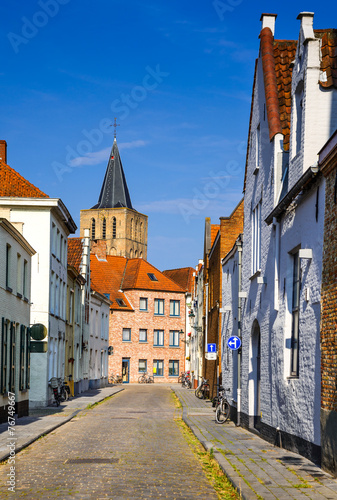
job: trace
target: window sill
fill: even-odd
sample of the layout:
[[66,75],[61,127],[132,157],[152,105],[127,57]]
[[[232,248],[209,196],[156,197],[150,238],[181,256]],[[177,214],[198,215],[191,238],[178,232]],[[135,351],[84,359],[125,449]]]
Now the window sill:
[[261,272],[261,269],[257,270],[250,278],[249,277],[250,281],[252,281],[256,278],[260,276]]
[[28,303],[29,301],[30,300],[26,297],[24,297],[23,300]]
[[170,318],[179,318],[182,316],[178,315],[169,315]]
[[6,291],[10,292],[11,294],[13,291],[13,289],[11,287],[7,286],[6,287]]
[[299,380],[299,376],[298,375],[294,375],[293,376],[289,376],[288,375],[287,380]]
[[147,313],[150,311],[146,310],[141,310],[140,308],[139,312],[143,313]]
[[163,348],[166,346],[162,345],[153,345],[154,348]]
[[166,315],[162,314],[154,314],[155,317],[163,317]]
[[142,344],[148,344],[148,341],[143,341],[139,340],[139,343]]
[[22,294],[18,292],[17,293],[17,297],[21,299],[23,298]]
[[180,348],[180,344],[179,346],[170,345],[169,348],[178,349]]
[[128,340],[122,340],[123,343],[132,343],[132,341],[130,340],[126,341]]

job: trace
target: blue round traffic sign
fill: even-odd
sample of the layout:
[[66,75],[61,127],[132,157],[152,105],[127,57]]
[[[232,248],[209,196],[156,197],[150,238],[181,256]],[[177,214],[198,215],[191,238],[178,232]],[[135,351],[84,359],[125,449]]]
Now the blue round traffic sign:
[[241,346],[241,340],[240,338],[236,336],[233,336],[229,338],[227,342],[227,345],[230,349],[235,350],[239,349]]

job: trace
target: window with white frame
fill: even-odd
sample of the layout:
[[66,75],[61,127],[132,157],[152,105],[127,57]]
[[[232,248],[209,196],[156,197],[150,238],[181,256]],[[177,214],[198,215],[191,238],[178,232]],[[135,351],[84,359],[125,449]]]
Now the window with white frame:
[[157,315],[164,315],[164,299],[154,299],[154,314]]
[[252,272],[253,276],[261,267],[261,207],[262,203],[260,201],[252,212]]
[[179,347],[179,331],[175,330],[173,330],[169,332],[169,346],[172,347]]
[[299,373],[299,318],[300,296],[300,266],[299,251],[293,254],[293,272],[292,295],[292,323],[291,346],[291,358],[290,375],[296,377]]
[[170,316],[176,316],[176,317],[180,316],[180,301],[178,300],[170,300]]
[[164,330],[154,330],[154,346],[164,346]]
[[123,328],[122,334],[122,338],[123,342],[130,342],[131,340],[131,329],[129,328]]

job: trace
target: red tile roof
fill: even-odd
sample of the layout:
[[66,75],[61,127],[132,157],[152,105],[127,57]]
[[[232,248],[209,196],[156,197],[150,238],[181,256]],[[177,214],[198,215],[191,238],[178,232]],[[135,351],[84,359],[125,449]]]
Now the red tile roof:
[[69,265],[73,267],[79,272],[81,271],[80,267],[82,260],[83,247],[83,243],[81,238],[68,238],[68,265]]
[[328,88],[333,87],[337,88],[337,29],[327,29],[325,30],[314,30],[315,36],[321,39],[321,65],[320,69],[326,76],[326,81],[320,80],[320,83],[323,87]]
[[264,80],[266,104],[270,141],[278,133],[282,133],[284,136],[283,146],[285,150],[289,150],[290,121],[291,105],[291,88],[292,68],[291,63],[294,59],[298,42],[290,40],[274,40],[271,29],[267,27],[262,30],[260,35],[261,43],[261,52]]
[[211,227],[211,249],[213,245],[213,244],[220,229],[220,225],[218,224],[212,224]]
[[2,161],[0,161],[0,196],[7,197],[14,197],[37,198],[45,198],[50,197],[44,193],[38,188],[32,184],[12,168],[8,165]]
[[193,275],[196,271],[191,267],[187,267],[185,268],[181,268],[163,271],[163,274],[171,279],[175,282],[186,292],[191,293],[193,288]]
[[[143,259],[128,259],[124,257],[112,256],[107,256],[105,261],[98,259],[95,254],[91,254],[91,281],[93,288],[103,294],[109,294],[112,302],[111,309],[133,311],[132,307],[123,291],[134,289],[169,292],[185,292],[182,288],[168,277],[163,274],[159,270]],[[115,299],[122,299],[127,307],[120,307]],[[153,274],[157,280],[153,282],[148,274]]]

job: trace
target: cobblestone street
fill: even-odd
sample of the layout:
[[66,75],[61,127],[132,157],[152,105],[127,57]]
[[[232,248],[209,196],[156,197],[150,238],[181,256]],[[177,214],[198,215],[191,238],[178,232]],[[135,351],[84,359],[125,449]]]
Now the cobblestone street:
[[80,413],[77,417],[31,445],[16,456],[16,493],[8,492],[6,483],[9,470],[8,462],[2,465],[0,473],[0,498],[48,499],[53,498],[101,499],[106,498],[115,500],[124,499],[217,499],[217,495],[208,482],[197,460],[189,448],[180,430],[174,421],[174,417],[180,415],[180,410],[175,409],[169,386],[151,385],[130,385],[123,391],[97,406]]

